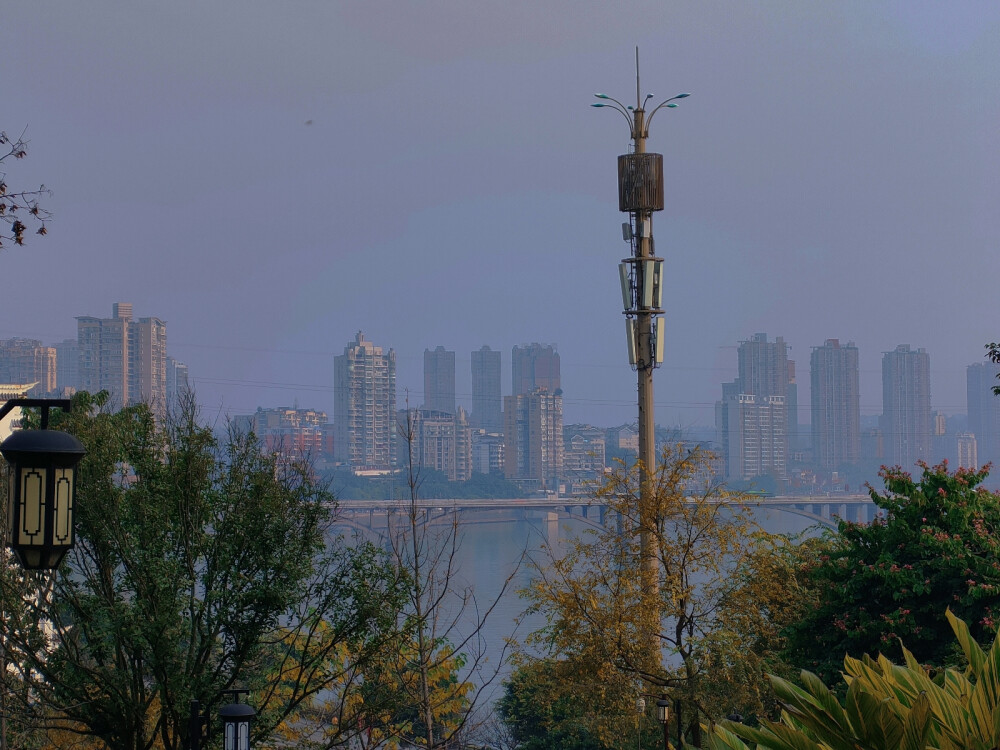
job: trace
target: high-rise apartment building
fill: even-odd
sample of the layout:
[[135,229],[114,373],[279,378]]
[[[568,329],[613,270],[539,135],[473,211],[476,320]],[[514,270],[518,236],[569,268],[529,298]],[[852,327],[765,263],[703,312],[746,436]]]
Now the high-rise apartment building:
[[78,375],[79,347],[77,339],[67,339],[54,345],[57,354],[56,359],[56,388],[61,393],[74,392],[78,387]]
[[883,414],[879,424],[883,435],[887,462],[892,465],[898,465],[910,471],[919,460],[932,461],[932,415],[931,411],[929,355],[923,348],[912,351],[909,345],[898,345],[894,351],[884,353],[882,363],[883,395]]
[[512,395],[530,394],[537,389],[542,389],[551,394],[561,392],[560,359],[554,345],[534,344],[513,347],[511,364],[512,374]]
[[186,393],[190,392],[189,374],[187,365],[178,361],[172,357],[166,356],[166,394],[168,405],[172,408],[178,407]]
[[483,429],[488,433],[499,433],[503,428],[501,386],[501,353],[484,345],[480,350],[472,352],[472,395],[473,401],[470,421],[474,427]]
[[112,317],[105,319],[87,316],[78,317],[78,388],[95,393],[102,390],[108,391],[114,404],[121,406],[142,402],[149,404],[155,413],[162,415],[166,409],[166,323],[160,319],[150,317],[133,320],[131,303],[114,303]]
[[766,334],[760,333],[739,344],[738,351],[738,379],[723,385],[723,398],[716,406],[716,426],[724,460],[726,479],[731,480],[747,480],[767,474],[783,480],[787,473],[789,422],[788,406],[789,382],[794,379],[794,370],[787,357],[787,346],[781,336],[769,343]]
[[56,391],[57,375],[57,352],[55,348],[42,345],[41,341],[22,338],[0,340],[0,383],[32,385],[28,393],[30,397],[38,397]]
[[355,341],[346,346],[343,354],[335,357],[334,398],[334,451],[336,459],[357,472],[389,472],[395,467],[396,401],[396,353],[391,349],[386,353],[358,332]]
[[852,341],[843,347],[837,339],[828,339],[824,345],[812,348],[810,363],[811,391],[811,427],[814,464],[825,471],[834,471],[843,465],[857,463],[861,456],[861,446],[858,349]]
[[518,482],[527,489],[558,489],[558,479],[563,475],[563,434],[562,397],[541,388],[537,388],[530,393],[507,396],[504,400],[504,473],[507,478]]
[[981,466],[978,459],[977,440],[974,434],[967,432],[962,432],[955,435],[957,446],[957,467],[962,468],[976,470]]
[[456,395],[455,378],[456,368],[454,351],[447,351],[443,346],[439,346],[434,350],[425,349],[423,362],[424,368],[424,409],[442,412],[452,415],[456,414]]
[[1000,383],[996,376],[1000,373],[1000,365],[986,362],[970,365],[967,369],[967,388],[968,430],[975,436],[980,464],[993,463],[996,472],[1000,472],[1000,396],[993,395],[992,388]]
[[400,437],[401,443],[397,451],[400,456],[405,450],[412,458],[414,471],[423,468],[432,469],[443,472],[449,481],[466,481],[473,474],[471,431],[465,411],[460,406],[455,414],[424,409],[412,409],[400,412],[398,419],[405,427]]

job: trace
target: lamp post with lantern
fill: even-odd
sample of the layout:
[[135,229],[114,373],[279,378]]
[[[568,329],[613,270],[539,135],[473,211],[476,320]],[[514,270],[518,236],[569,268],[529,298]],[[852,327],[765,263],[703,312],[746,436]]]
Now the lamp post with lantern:
[[11,399],[0,408],[0,420],[17,407],[41,407],[41,430],[17,430],[0,444],[0,452],[10,466],[10,491],[8,543],[16,558],[25,570],[51,570],[57,568],[75,541],[73,517],[76,491],[75,468],[86,452],[81,442],[71,434],[56,430],[48,430],[49,409],[54,406],[70,412],[72,402],[67,399]]

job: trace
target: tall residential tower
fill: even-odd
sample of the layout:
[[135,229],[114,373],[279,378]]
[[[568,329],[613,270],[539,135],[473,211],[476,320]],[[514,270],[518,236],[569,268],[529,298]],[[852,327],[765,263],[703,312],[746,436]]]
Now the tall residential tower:
[[828,339],[824,345],[812,348],[810,364],[811,386],[811,426],[814,461],[817,467],[831,472],[842,465],[857,463],[860,458],[860,415],[858,350],[852,341],[843,347],[837,339]]
[[501,353],[484,345],[480,350],[472,352],[472,394],[473,402],[470,423],[475,427],[484,429],[488,433],[499,433],[503,430],[501,387]]
[[107,389],[115,405],[122,406],[142,402],[149,404],[155,413],[163,415],[166,409],[166,323],[158,318],[149,317],[132,320],[132,303],[114,303],[112,317],[105,319],[87,316],[78,317],[78,368],[77,375],[79,388],[94,393]]
[[334,444],[335,458],[355,471],[387,472],[395,467],[396,402],[395,383],[395,352],[391,349],[386,353],[358,332],[355,341],[346,346],[343,354],[335,357],[334,398]]
[[456,395],[455,376],[456,368],[454,351],[447,351],[443,346],[439,346],[434,350],[425,349],[423,361],[424,369],[424,408],[428,410],[442,412],[453,415],[456,413]]
[[884,353],[882,364],[883,394],[883,413],[880,425],[885,443],[885,455],[888,465],[899,465],[909,472],[919,460],[931,461],[932,427],[929,354],[923,349],[911,350],[910,345],[898,345],[894,351]]

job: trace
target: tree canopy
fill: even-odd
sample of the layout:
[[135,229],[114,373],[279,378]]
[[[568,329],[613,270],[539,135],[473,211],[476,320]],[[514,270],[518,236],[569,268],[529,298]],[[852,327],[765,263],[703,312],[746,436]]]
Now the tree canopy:
[[946,464],[923,466],[919,481],[898,467],[882,470],[885,492],[870,492],[881,513],[870,525],[842,521],[830,547],[817,560],[811,576],[820,595],[818,603],[789,627],[786,659],[831,681],[838,675],[844,656],[883,653],[893,658],[901,657],[900,637],[918,660],[942,666],[953,662],[955,655],[943,611],[949,607],[959,617],[967,620],[975,638],[983,644],[992,641],[1000,613],[1000,498],[980,487],[988,469],[949,471]]
[[[673,703],[675,720],[697,744],[701,719],[737,711],[760,714],[770,711],[764,672],[776,668],[780,629],[808,605],[808,596],[802,588],[795,548],[785,540],[764,534],[753,520],[752,501],[713,484],[708,468],[710,458],[700,447],[667,446],[652,477],[651,508],[641,508],[638,466],[619,466],[593,499],[606,507],[606,523],[536,562],[536,578],[525,593],[532,610],[546,614],[548,626],[528,637],[522,667],[509,684],[504,714],[515,733],[542,722],[547,732],[569,732],[585,744],[591,738],[609,748],[627,727],[635,726],[635,698],[642,693],[666,694]],[[659,594],[655,612],[645,612],[637,574],[642,563],[638,529],[648,522],[658,550]],[[542,703],[552,708],[540,719],[516,715],[519,703],[511,693],[529,683],[533,691],[554,690]],[[589,716],[575,715],[574,704],[588,706]],[[548,661],[532,666],[530,650]],[[656,653],[650,653],[651,634],[660,645]]]
[[28,575],[4,565],[2,576],[8,658],[17,671],[8,675],[8,695],[22,724],[94,737],[115,750],[177,749],[187,742],[189,703],[195,699],[214,716],[227,688],[248,688],[261,715],[254,728],[258,739],[270,736],[303,739],[318,735],[312,721],[322,703],[325,744],[342,741],[357,729],[346,696],[367,664],[397,633],[402,590],[398,571],[380,548],[363,543],[343,544],[329,535],[334,500],[305,467],[274,461],[251,436],[232,432],[221,442],[187,410],[175,421],[163,425],[141,404],[111,414],[101,410],[104,399],[78,393],[72,414],[53,425],[76,435],[88,449],[77,478],[77,543],[57,575]]

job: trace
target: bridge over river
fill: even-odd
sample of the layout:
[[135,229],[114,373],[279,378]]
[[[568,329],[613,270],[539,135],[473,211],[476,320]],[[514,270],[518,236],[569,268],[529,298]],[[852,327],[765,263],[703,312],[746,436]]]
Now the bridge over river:
[[[587,498],[550,496],[506,499],[417,499],[416,505],[425,523],[452,522],[457,515],[462,525],[496,523],[526,520],[558,523],[567,520],[581,521],[589,525],[602,526],[613,518],[613,512],[599,502]],[[872,520],[877,509],[868,495],[835,494],[831,495],[803,495],[754,498],[747,503],[752,507],[794,514],[831,528],[836,528],[838,519],[866,523]],[[360,529],[376,531],[398,524],[411,505],[409,501],[361,500],[340,499],[337,504],[341,521]]]

